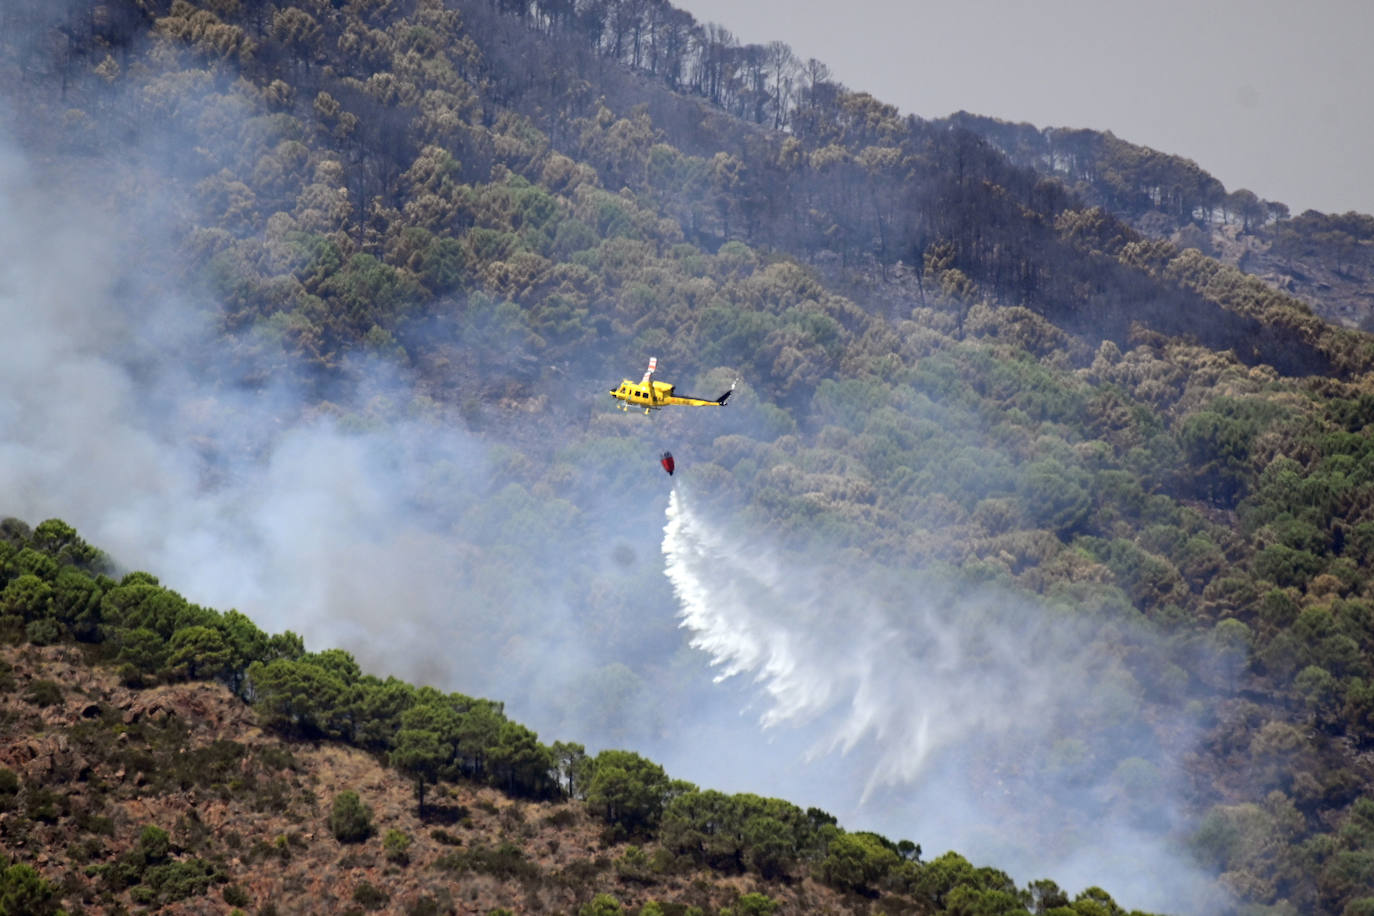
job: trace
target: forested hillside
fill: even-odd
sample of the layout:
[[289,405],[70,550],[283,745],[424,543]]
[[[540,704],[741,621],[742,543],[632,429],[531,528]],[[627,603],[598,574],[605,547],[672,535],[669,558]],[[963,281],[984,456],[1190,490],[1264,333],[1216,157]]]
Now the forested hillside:
[[[547,688],[605,739],[669,733],[684,719],[688,648],[674,624],[674,595],[642,543],[663,521],[652,456],[671,438],[695,502],[746,542],[841,578],[863,569],[892,633],[920,633],[913,595],[944,595],[937,613],[1012,628],[1021,607],[1074,633],[1062,662],[1084,671],[1090,699],[1057,707],[1028,745],[1013,731],[959,736],[978,790],[1008,834],[1084,843],[1085,825],[1111,823],[1150,835],[1204,873],[1235,912],[1356,914],[1374,910],[1374,655],[1373,337],[1323,321],[1302,301],[1175,235],[1201,210],[1224,208],[1296,262],[1334,216],[1275,221],[1192,165],[1100,137],[1017,155],[1028,135],[967,119],[928,123],[831,81],[821,61],[796,61],[784,45],[746,46],[662,2],[69,2],[18,0],[0,8],[0,73],[7,114],[7,213],[35,213],[29,199],[74,201],[126,221],[128,237],[88,305],[92,316],[144,316],[91,342],[186,459],[191,495],[225,491],[306,424],[330,417],[343,436],[394,438],[370,471],[408,477],[403,510],[424,521],[422,546],[462,584],[458,678],[482,687],[454,696],[365,676],[349,656],[257,636],[235,649],[232,620],[170,597],[166,614],[137,609],[160,585],[46,551],[80,543],[65,526],[13,527],[0,572],[11,640],[87,644],[137,684],[213,676],[254,701],[265,724],[296,737],[339,739],[385,756],[418,783],[459,776],[519,793],[597,799],[554,780],[554,749],[468,693]],[[1114,905],[984,873],[958,901],[919,884],[936,864],[878,837],[854,840],[859,872],[837,885],[858,895],[894,894],[915,912],[1116,912]],[[814,870],[846,848],[800,807],[768,801],[768,837],[739,840],[723,858],[696,833],[669,851],[718,870],[774,877],[773,854]],[[684,390],[713,392],[741,379],[736,401],[712,418],[615,413],[604,392],[654,355]],[[7,479],[40,482],[0,499],[78,524],[93,501],[32,448],[6,452]],[[35,439],[71,407],[14,357],[6,370]],[[18,328],[43,320],[34,299],[78,269],[56,245],[54,275],[30,282],[21,262],[3,301]],[[603,806],[606,827],[651,831],[667,809],[707,795],[662,777],[647,819],[633,807]],[[586,668],[550,681],[544,642],[585,639]],[[485,459],[476,475],[427,437],[457,426]],[[943,679],[954,683],[996,660],[981,632]],[[156,516],[175,541],[195,541],[209,526],[190,511]],[[209,337],[164,347],[173,316],[207,323]],[[1104,163],[1164,164],[1189,181],[1107,171]],[[1369,245],[1363,221],[1350,218],[1348,273]],[[288,390],[264,415],[240,410],[238,398]],[[359,656],[395,634],[379,625],[357,631]],[[313,454],[302,488],[347,447]],[[378,590],[393,624],[416,607]],[[363,701],[390,725],[360,729]],[[1219,904],[1209,895],[1175,901],[1199,913]],[[357,556],[306,568],[322,578]],[[1083,807],[1055,814],[1062,790]],[[31,233],[1,216],[16,245]],[[72,492],[71,510],[39,508]]]

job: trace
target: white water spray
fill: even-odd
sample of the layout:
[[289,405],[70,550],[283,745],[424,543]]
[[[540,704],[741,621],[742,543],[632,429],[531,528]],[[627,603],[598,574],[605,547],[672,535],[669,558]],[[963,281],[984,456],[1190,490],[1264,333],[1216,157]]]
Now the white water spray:
[[[842,781],[858,788],[857,819],[871,827],[983,858],[1025,880],[1049,876],[1071,887],[1102,884],[1136,905],[1176,911],[1202,911],[1205,881],[1175,845],[1174,762],[1138,716],[1140,688],[1123,665],[1085,625],[1023,598],[987,588],[963,589],[936,574],[887,572],[848,555],[790,557],[756,537],[739,536],[699,515],[679,488],[669,500],[662,550],[691,646],[709,655],[720,680],[751,675],[763,700],[762,727],[790,727],[811,735],[810,763],[831,750],[843,752]],[[1130,625],[1113,623],[1117,635]]]
[[[736,542],[691,511],[681,491],[675,489],[669,502],[663,545],[667,574],[680,601],[682,625],[692,632],[691,646],[709,654],[721,671],[717,680],[751,672],[770,702],[762,717],[762,725],[803,724],[836,711],[841,719],[817,749],[850,751],[869,738],[879,750],[872,772],[865,779],[864,798],[881,786],[906,784],[916,778],[935,753],[970,734],[1002,735],[1053,714],[1078,686],[1074,678],[1039,676],[1035,654],[1056,642],[1054,635],[1023,608],[998,607],[991,598],[961,597],[926,580],[924,594],[891,594],[902,586],[881,582],[877,570],[863,573],[826,563],[785,563],[765,545]],[[1052,663],[1056,669],[1076,661],[1064,653],[1082,651],[1059,638]]]

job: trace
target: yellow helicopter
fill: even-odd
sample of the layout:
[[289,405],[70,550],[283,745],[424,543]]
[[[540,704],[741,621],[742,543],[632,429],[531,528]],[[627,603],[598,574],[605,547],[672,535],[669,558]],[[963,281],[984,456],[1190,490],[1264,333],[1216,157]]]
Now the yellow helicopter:
[[639,384],[625,378],[618,388],[609,390],[610,395],[622,402],[619,406],[623,410],[628,410],[631,405],[642,406],[647,414],[652,410],[668,405],[705,406],[724,406],[735,388],[735,384],[717,399],[707,399],[674,395],[674,385],[664,382],[652,381],[651,377],[656,369],[657,362],[656,357],[651,357],[646,372]]

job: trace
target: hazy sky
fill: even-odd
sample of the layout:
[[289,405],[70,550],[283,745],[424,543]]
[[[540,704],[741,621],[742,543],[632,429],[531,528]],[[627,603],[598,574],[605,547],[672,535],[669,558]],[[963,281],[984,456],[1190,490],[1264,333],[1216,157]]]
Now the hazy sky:
[[720,22],[743,43],[784,40],[801,59],[814,57],[829,65],[836,80],[926,119],[963,111],[1037,125],[1108,129],[1122,139],[1193,159],[1231,190],[1246,187],[1265,199],[1285,202],[1295,214],[1308,210],[1374,212],[1374,3],[1361,0],[1031,0],[673,0],[703,22]]

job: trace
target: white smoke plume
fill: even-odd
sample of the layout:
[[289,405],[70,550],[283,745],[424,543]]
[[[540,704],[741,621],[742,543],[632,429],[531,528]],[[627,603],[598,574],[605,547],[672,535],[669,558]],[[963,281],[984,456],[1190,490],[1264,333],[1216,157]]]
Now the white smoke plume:
[[[101,185],[102,158],[31,159],[5,133],[0,119],[0,389],[0,514],[31,523],[60,517],[125,570],[147,570],[191,601],[220,610],[238,609],[268,632],[296,631],[310,650],[345,648],[367,672],[494,699],[547,742],[559,739],[652,751],[655,736],[699,705],[690,693],[695,672],[673,658],[683,648],[658,560],[656,530],[664,479],[645,418],[615,415],[602,446],[568,443],[580,453],[559,460],[556,444],[540,443],[566,486],[552,493],[518,443],[529,441],[541,416],[492,406],[488,431],[473,432],[463,417],[417,394],[404,369],[375,359],[351,367],[341,390],[304,390],[280,355],[267,373],[220,331],[216,301],[178,271],[178,218],[189,206],[177,184],[150,182],[142,195]],[[605,397],[605,378],[559,377],[568,401],[585,391],[585,411]],[[642,476],[631,457],[645,444]]]
[[[1101,884],[1127,905],[1173,912],[1205,912],[1217,902],[1179,845],[1176,793],[1179,759],[1132,711],[1137,706],[1129,673],[1095,640],[1085,622],[1060,616],[1021,597],[986,589],[964,590],[938,574],[895,575],[848,559],[787,556],[762,535],[708,522],[679,486],[669,503],[661,548],[692,646],[709,655],[721,681],[752,677],[764,729],[804,735],[808,752],[796,761],[798,770],[817,770],[774,793],[805,792],[822,772],[838,789],[829,796],[848,822],[923,843],[930,854],[951,848],[1009,871],[1021,882],[1048,876],[1070,890]],[[1175,733],[1188,727],[1181,713],[1168,726]]]
[[[492,504],[502,499],[503,469],[493,467],[493,447],[428,401],[417,417],[408,381],[380,362],[354,368],[361,390],[333,408],[283,382],[245,384],[230,366],[209,299],[175,278],[165,259],[177,250],[160,225],[176,201],[150,198],[145,212],[119,212],[70,172],[34,164],[0,135],[0,383],[0,512],[28,522],[61,517],[126,569],[148,570],[192,601],[223,610],[240,609],[271,633],[291,628],[305,637],[308,649],[345,648],[369,671],[512,702],[512,714],[573,730],[578,722],[559,707],[570,686],[605,664],[572,627],[570,606],[538,577],[513,575],[536,567],[556,579],[564,546],[541,544],[537,531],[519,529]],[[471,598],[479,581],[485,601]]]
[[[188,365],[209,333],[179,292],[133,298],[116,290],[145,265],[130,255],[123,228],[98,206],[50,187],[38,188],[10,154],[0,177],[0,244],[9,254],[0,293],[0,321],[5,329],[0,375],[0,490],[4,512],[34,522],[53,515],[67,520],[120,562],[152,570],[197,602],[261,612],[288,607],[259,621],[268,629],[303,629],[317,648],[347,640],[354,612],[386,591],[415,598],[411,583],[424,535],[391,510],[413,481],[396,481],[380,439],[343,434],[328,417],[282,426],[295,407],[283,391],[227,391]],[[448,443],[457,460],[470,460],[474,451],[455,434]],[[217,456],[226,446],[244,453]]]

